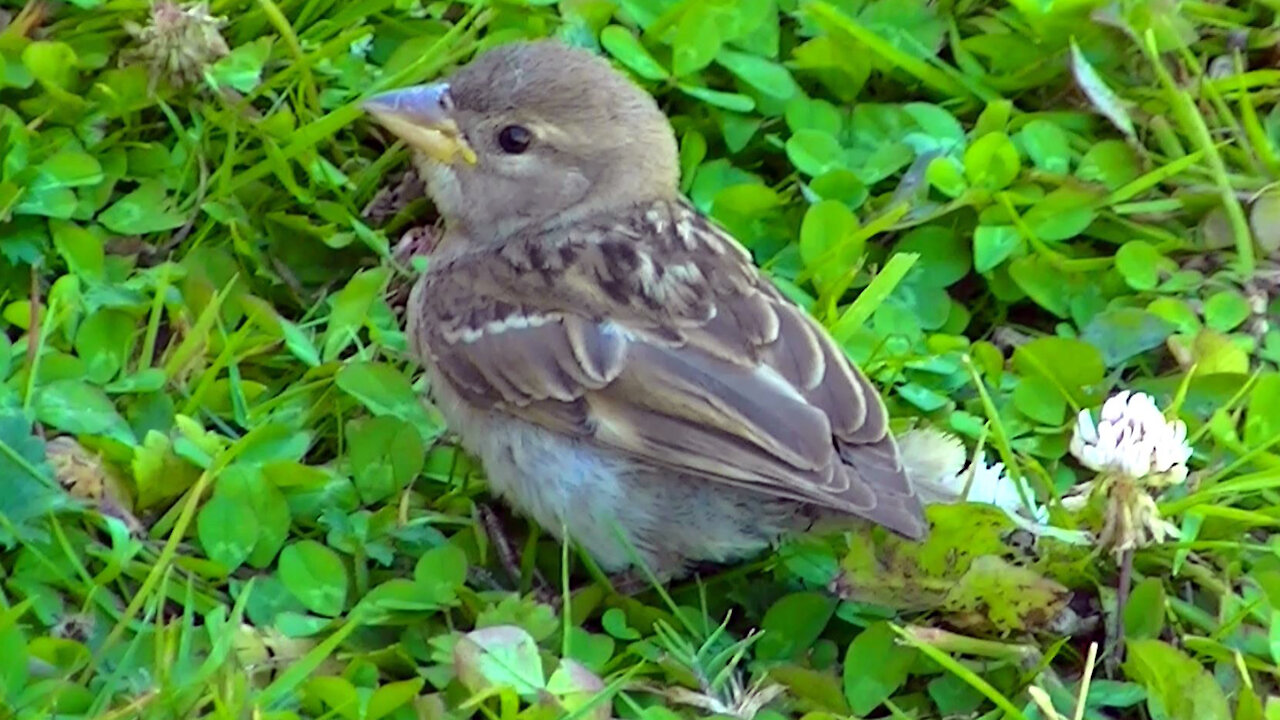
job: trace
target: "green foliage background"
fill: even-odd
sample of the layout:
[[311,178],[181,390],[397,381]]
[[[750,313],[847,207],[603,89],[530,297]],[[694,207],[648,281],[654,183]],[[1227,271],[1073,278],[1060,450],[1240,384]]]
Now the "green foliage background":
[[[140,0],[0,1],[0,644],[0,716],[185,717],[680,717],[1036,717],[1189,719],[1280,718],[1280,547],[1270,533],[1280,521],[1279,227],[1280,127],[1276,2],[1097,0],[489,0],[217,0],[208,11],[227,20],[178,32]],[[1129,601],[1118,612],[1114,558],[1044,538],[1027,547],[1000,514],[980,505],[933,507],[934,537],[920,548],[872,533],[790,542],[770,557],[662,592],[619,598],[573,554],[527,528],[522,577],[508,584],[474,512],[484,480],[428,406],[406,351],[396,298],[417,267],[392,257],[402,232],[435,220],[421,197],[384,219],[363,211],[408,159],[361,116],[357,102],[372,91],[430,80],[492,44],[550,35],[606,53],[660,99],[679,135],[684,188],[696,205],[733,231],[780,286],[812,311],[884,390],[897,426],[934,425],[991,448],[1013,477],[1026,478],[1057,524],[1096,527],[1098,517],[1065,513],[1055,500],[1090,475],[1066,455],[1073,418],[1120,388],[1147,391],[1191,428],[1193,479],[1159,499],[1183,538],[1137,552]],[[536,574],[579,587],[562,615],[527,594]]]

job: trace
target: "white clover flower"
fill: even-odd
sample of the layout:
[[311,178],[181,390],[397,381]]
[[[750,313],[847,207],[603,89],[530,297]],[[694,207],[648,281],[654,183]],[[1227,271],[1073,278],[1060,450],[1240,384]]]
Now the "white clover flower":
[[231,52],[220,31],[227,23],[226,17],[210,15],[207,1],[182,6],[171,0],[158,0],[151,5],[148,23],[144,26],[127,20],[123,24],[124,29],[140,43],[139,47],[121,53],[122,62],[140,62],[150,66],[152,86],[162,76],[175,85],[180,86],[198,81],[207,67]]
[[1024,478],[1016,481],[1006,475],[1003,462],[988,465],[984,457],[976,457],[966,465],[965,448],[957,436],[931,428],[921,428],[907,432],[898,439],[909,476],[926,504],[968,502],[992,505],[1001,509],[1019,527],[1038,536],[1048,536],[1073,544],[1088,543],[1088,533],[1067,530],[1048,525],[1048,508],[1036,503],[1034,494]]
[[1095,492],[1105,494],[1105,505],[1103,509],[1103,526],[1096,539],[1097,545],[1111,549],[1118,558],[1126,552],[1155,543],[1162,543],[1167,537],[1181,538],[1179,527],[1161,517],[1158,507],[1152,497],[1132,479],[1122,476],[1113,476],[1097,481],[1089,481],[1076,486],[1062,501],[1063,507],[1073,512],[1083,509]]
[[[1047,509],[1035,506],[1033,493],[1024,479],[1016,483],[1005,475],[1003,462],[988,465],[984,457],[976,457],[967,463],[965,446],[956,435],[926,427],[911,430],[897,439],[910,478],[926,502],[955,502],[966,501],[997,506],[1010,515],[1042,522],[1047,520]],[[1022,499],[1024,495],[1032,505],[1029,509]]]
[[1019,515],[1040,523],[1048,522],[1048,508],[1036,504],[1033,493],[1025,479],[1014,480],[1006,475],[1004,465],[1001,461],[988,466],[984,458],[975,458],[964,472],[957,477],[960,487],[956,489],[963,492],[963,484],[968,481],[968,491],[965,498],[968,502],[989,504],[1000,508],[1012,517]]
[[1087,410],[1079,413],[1069,450],[1083,465],[1099,473],[1097,479],[1077,485],[1063,501],[1064,508],[1081,510],[1097,494],[1104,498],[1103,525],[1096,542],[1120,556],[1128,551],[1180,535],[1177,527],[1162,518],[1150,491],[1185,482],[1188,473],[1187,462],[1192,454],[1184,422],[1166,420],[1149,395],[1122,390],[1104,403],[1099,421],[1095,424]]
[[1088,532],[1069,530],[1049,524],[1049,511],[1047,506],[1038,504],[1032,491],[1025,478],[1015,480],[1006,475],[1003,462],[988,465],[984,458],[975,458],[964,471],[954,479],[956,493],[964,492],[964,485],[968,483],[968,490],[963,499],[969,502],[987,504],[1000,508],[1020,528],[1035,535],[1052,537],[1062,542],[1076,545],[1087,544],[1092,540]]
[[1123,391],[1108,399],[1103,405],[1099,421],[1095,424],[1089,412],[1085,409],[1079,414],[1070,445],[1070,452],[1085,466],[1099,472],[1119,475],[1135,480],[1147,478],[1162,484],[1179,484],[1187,478],[1186,462],[1192,456],[1185,425],[1182,421],[1168,422],[1148,394]]

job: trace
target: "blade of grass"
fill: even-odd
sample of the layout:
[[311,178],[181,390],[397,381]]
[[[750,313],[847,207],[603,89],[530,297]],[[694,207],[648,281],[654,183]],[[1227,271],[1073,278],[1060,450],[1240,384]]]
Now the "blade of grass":
[[294,64],[301,68],[301,83],[304,89],[306,98],[312,109],[320,109],[319,94],[307,60],[307,55],[304,51],[291,23],[278,6],[271,0],[258,0],[258,5],[264,12],[268,20],[284,40],[294,58]]
[[831,328],[831,334],[837,342],[843,344],[858,330],[899,284],[919,258],[919,254],[902,252],[894,255],[876,275],[869,284],[847,308]]
[[1198,164],[1205,155],[1205,150],[1199,150],[1171,161],[1125,184],[1100,201],[1098,206],[1113,206],[1131,199],[1165,181],[1188,170]]
[[[484,12],[484,3],[477,3],[421,57],[394,75],[377,84],[368,95],[372,95],[384,89],[422,80],[437,74],[451,55],[459,53],[459,47],[469,50],[473,44],[459,42],[465,35],[474,34],[484,25],[488,14]],[[299,128],[293,133],[291,142],[280,150],[280,157],[288,161],[339,131],[362,115],[361,99],[342,106]],[[227,193],[234,193],[272,173],[272,162],[264,160],[236,174],[227,184]]]
[[218,379],[223,369],[232,363],[235,356],[241,349],[257,325],[253,315],[246,315],[242,326],[229,337],[225,337],[222,350],[214,360],[202,373],[181,412],[185,415],[195,417],[200,411],[204,396]]
[[1078,697],[1077,705],[1073,714],[1073,720],[1084,720],[1086,708],[1086,703],[1097,657],[1098,646],[1096,642],[1091,642],[1089,648],[1084,671],[1082,675],[1080,691]]
[[991,432],[992,442],[1005,465],[1007,475],[1012,481],[1025,508],[1034,507],[1027,496],[1021,466],[1014,452],[1007,432],[1000,419],[998,411],[983,380],[971,358],[966,354],[963,358],[963,362],[969,373],[971,381],[980,398],[984,413],[987,417]]
[[223,304],[229,296],[238,279],[238,274],[220,292],[215,295],[201,313],[196,322],[164,364],[165,377],[171,379],[196,355],[207,340],[217,319]]
[[1026,716],[1007,698],[981,677],[947,654],[927,643],[921,641],[914,635],[896,624],[890,624],[891,629],[909,645],[916,648],[939,665],[963,681],[981,694],[1006,713],[1006,717],[1016,720],[1027,720]]
[[153,594],[161,580],[173,565],[178,553],[178,547],[186,537],[202,498],[212,483],[240,454],[250,441],[257,441],[252,431],[216,455],[209,468],[202,473],[180,501],[181,510],[160,554],[154,562],[141,586],[133,595],[125,610],[90,661],[82,671],[80,677],[82,682],[87,681],[108,649],[120,640],[128,624]]
[[261,710],[268,710],[296,688],[305,680],[331,655],[335,652],[340,644],[363,623],[362,612],[355,610],[348,616],[347,620],[331,634],[300,658],[295,661],[254,699],[254,704]]
[[154,356],[164,309],[164,299],[168,292],[171,281],[171,263],[165,262],[161,268],[150,309],[142,349],[138,356],[137,367],[140,370],[153,367]]
[[909,205],[904,202],[893,206],[873,218],[864,225],[851,232],[837,243],[828,248],[798,273],[794,281],[798,284],[806,281],[813,275],[813,268],[819,268],[841,256],[849,246],[864,242],[878,234],[889,230],[909,210]]
[[1214,84],[1205,82],[1204,71],[1195,55],[1185,47],[1180,47],[1178,51],[1182,58],[1184,67],[1188,69],[1195,84],[1200,90],[1201,97],[1207,99],[1209,104],[1216,113],[1218,121],[1229,130],[1229,134],[1235,136],[1241,147],[1241,159],[1252,173],[1259,173],[1257,155],[1251,146],[1250,139],[1240,122],[1225,101],[1222,95]]
[[1256,266],[1256,261],[1253,240],[1243,208],[1227,175],[1227,169],[1203,117],[1188,94],[1178,87],[1157,51],[1153,32],[1149,28],[1144,37],[1142,47],[1159,80],[1174,117],[1185,133],[1205,155],[1212,176],[1219,191],[1220,199],[1232,231],[1240,270],[1246,274],[1251,274]]
[[1233,63],[1236,71],[1235,78],[1235,88],[1238,92],[1237,102],[1240,110],[1240,120],[1247,138],[1257,158],[1273,178],[1280,177],[1280,161],[1270,138],[1259,119],[1251,93],[1244,85],[1244,62],[1238,49],[1233,53]]
[[1184,498],[1163,503],[1159,507],[1162,515],[1175,515],[1197,506],[1208,503],[1215,498],[1230,495],[1249,495],[1271,490],[1280,489],[1280,469],[1271,469],[1253,473],[1222,482],[1212,487],[1201,490]]
[[892,65],[911,75],[933,90],[950,98],[974,98],[986,101],[996,97],[982,98],[967,86],[923,60],[904,53],[839,9],[821,0],[812,0],[802,6],[819,23],[851,37],[868,50]]

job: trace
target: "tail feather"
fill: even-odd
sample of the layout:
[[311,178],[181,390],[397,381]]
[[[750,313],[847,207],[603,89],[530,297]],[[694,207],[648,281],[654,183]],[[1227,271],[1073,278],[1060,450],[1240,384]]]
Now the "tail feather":
[[[846,463],[876,491],[876,506],[852,518],[848,512],[814,507],[810,508],[811,524],[808,530],[819,533],[845,530],[862,522],[879,524],[909,539],[920,540],[928,535],[928,525],[924,518],[923,506],[954,503],[961,499],[961,487],[956,483],[967,462],[966,450],[959,438],[952,434],[925,426],[906,432],[896,438],[902,463],[901,469],[893,470],[876,461],[877,455],[864,452],[845,455]],[[908,495],[887,490],[888,483],[875,481],[882,474],[904,472],[912,490]]]

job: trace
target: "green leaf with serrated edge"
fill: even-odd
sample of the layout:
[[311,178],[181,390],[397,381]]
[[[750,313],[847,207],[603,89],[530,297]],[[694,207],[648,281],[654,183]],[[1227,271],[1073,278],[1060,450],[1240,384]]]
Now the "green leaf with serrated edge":
[[896,637],[887,622],[878,622],[870,626],[856,637],[847,649],[844,664],[844,683],[846,699],[855,715],[866,715],[890,698],[906,681],[910,668],[916,658],[917,650],[897,644]]
[[669,74],[630,31],[618,25],[610,25],[602,30],[600,34],[601,45],[624,65],[639,76],[651,80],[662,80],[667,78]]
[[1163,580],[1159,578],[1146,578],[1133,587],[1124,608],[1123,623],[1126,637],[1130,639],[1151,638],[1159,637],[1164,627],[1166,612]]
[[1070,171],[1071,153],[1068,135],[1059,125],[1044,119],[1036,119],[1026,123],[1018,134],[1018,138],[1021,142],[1033,164],[1039,169],[1049,173],[1064,174]]
[[975,272],[986,272],[992,270],[1014,254],[1023,244],[1022,237],[1016,228],[1010,225],[1000,225],[996,226],[982,225],[975,230],[973,240],[973,261]]
[[834,136],[823,131],[811,129],[801,129],[785,142],[788,157],[796,168],[810,176],[817,176],[834,169],[844,168],[843,150]]
[[454,647],[454,666],[460,681],[472,692],[482,692],[491,688],[509,687],[523,697],[532,698],[545,688],[545,677],[535,641],[525,630],[514,626],[496,626],[473,631],[460,638]]
[[197,534],[206,557],[220,564],[229,572],[236,570],[248,557],[258,539],[259,530],[257,519],[253,512],[225,496],[214,495],[201,509],[197,517]]
[[1131,240],[1123,245],[1116,253],[1115,258],[1116,267],[1129,286],[1137,290],[1150,290],[1155,288],[1159,281],[1159,268],[1163,258],[1153,246],[1143,240]]
[[342,612],[346,604],[348,576],[346,566],[333,550],[315,541],[306,540],[288,545],[281,551],[278,562],[279,577],[295,598],[311,611],[324,616],[336,616]]
[[78,380],[57,380],[41,387],[37,391],[34,407],[37,416],[42,422],[67,432],[108,437],[131,446],[137,442],[133,433],[108,396],[98,388]]
[[332,312],[329,317],[327,330],[322,343],[322,357],[325,362],[333,360],[356,340],[356,334],[365,326],[371,306],[382,292],[390,275],[390,271],[384,267],[358,272],[331,300]]
[[831,598],[821,593],[813,592],[797,592],[782,597],[769,608],[761,622],[762,637],[755,646],[756,657],[761,660],[781,660],[805,653],[820,636],[835,610],[835,604]]
[[1147,708],[1153,717],[1162,717],[1171,720],[1227,720],[1232,717],[1223,691],[1213,676],[1200,664],[1180,650],[1156,639],[1140,639],[1128,643],[1124,670],[1128,677],[1147,688]]
[[779,100],[788,100],[799,92],[799,87],[785,66],[767,59],[745,53],[729,50],[722,50],[716,57],[717,62],[739,77],[743,82],[766,95]]
[[[0,415],[0,477],[9,478],[8,491],[0,493],[0,516],[23,537],[29,528],[28,523],[68,504],[68,497],[56,487],[52,469],[46,461],[45,441],[33,432],[32,423],[15,411],[2,411]],[[3,547],[4,532],[0,529],[0,547]]]
[[339,389],[357,399],[375,415],[389,415],[405,421],[417,428],[424,442],[434,440],[443,430],[441,423],[429,415],[420,397],[406,377],[399,371],[386,364],[370,362],[347,363],[335,374],[335,381]]
[[721,41],[714,14],[710,11],[697,6],[691,6],[690,10],[684,14],[678,24],[672,47],[672,71],[678,77],[684,77],[702,70],[714,60],[721,47]]

